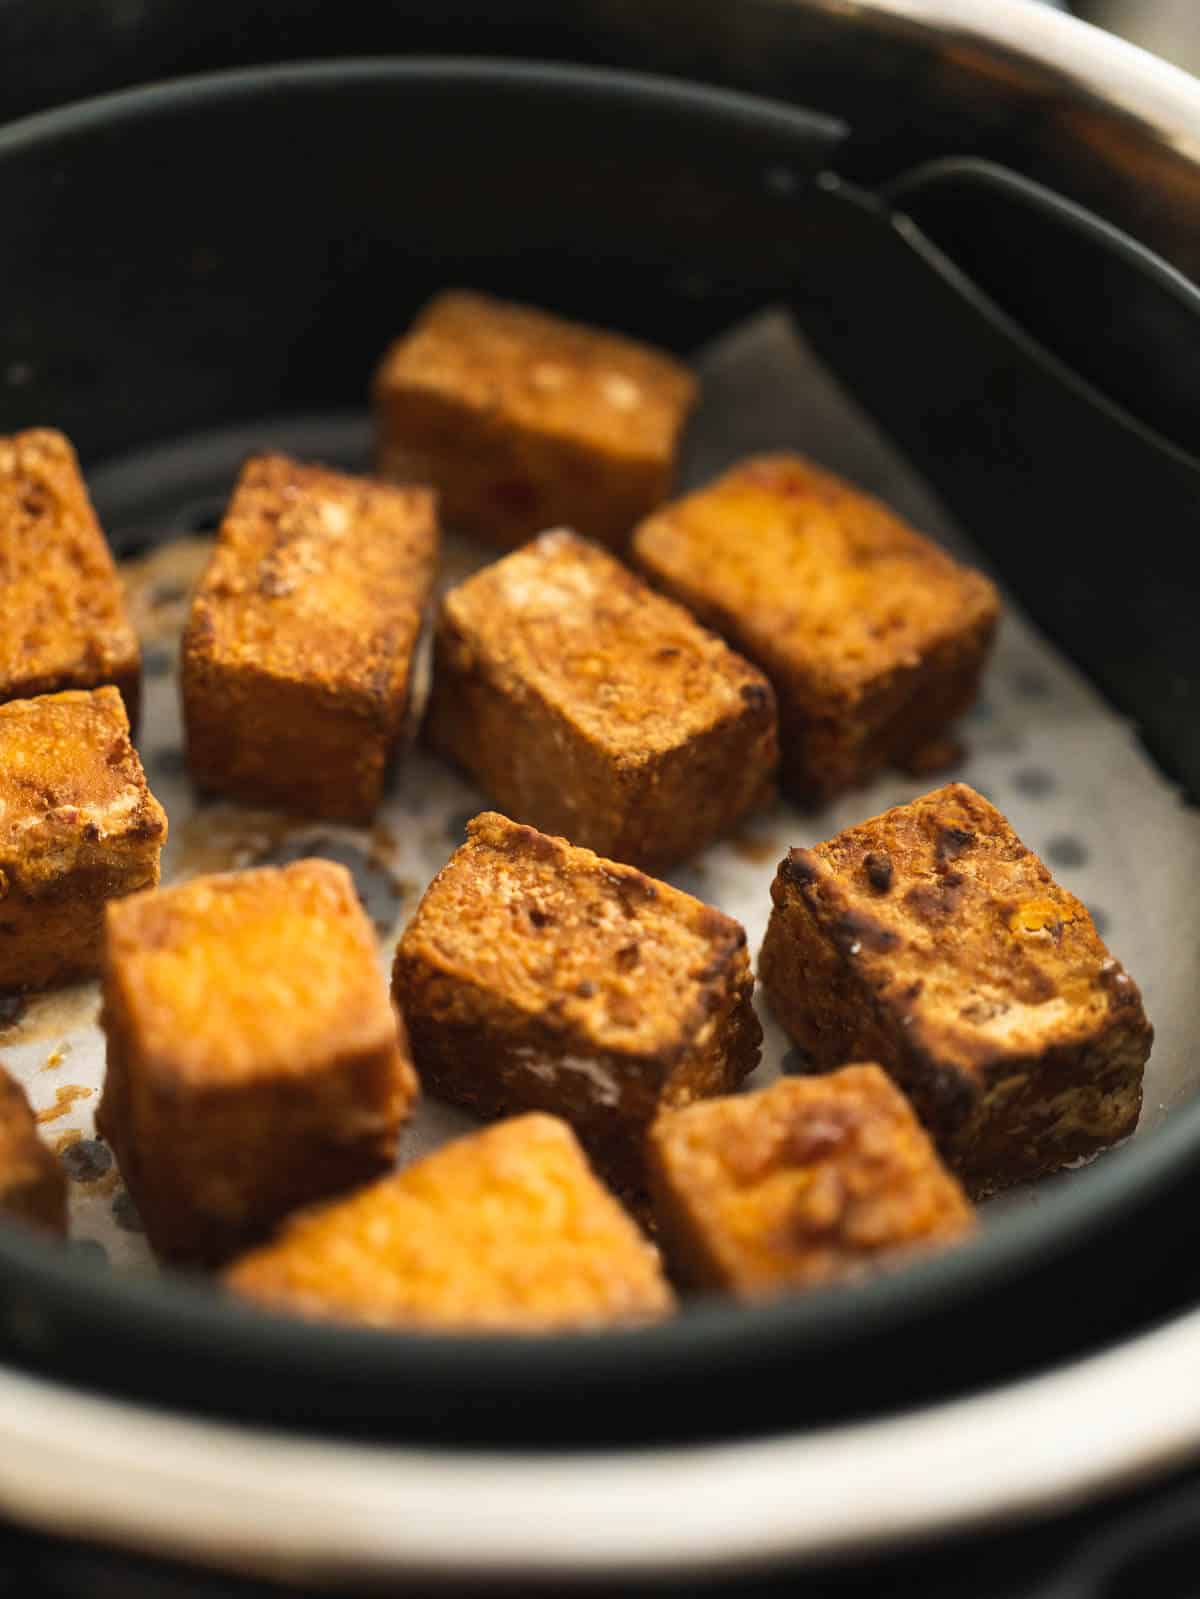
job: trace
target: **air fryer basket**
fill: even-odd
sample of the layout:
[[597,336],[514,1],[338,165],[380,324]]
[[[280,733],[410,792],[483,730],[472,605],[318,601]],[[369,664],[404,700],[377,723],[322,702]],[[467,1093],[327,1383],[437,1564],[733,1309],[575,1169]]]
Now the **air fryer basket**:
[[[1149,262],[1125,304],[1142,309],[1147,371],[1170,364],[1174,405],[1140,410],[1134,361],[1080,371],[1066,366],[1072,285],[1047,267],[1055,313],[1031,331],[1028,304],[1005,306],[1003,280],[983,291],[943,253],[955,245],[938,184],[1004,184],[987,169],[917,175],[892,201],[834,174],[848,131],[834,120],[770,101],[670,81],[540,65],[418,58],[242,72],[166,85],[35,117],[0,134],[1,431],[51,421],[75,438],[89,474],[136,450],[251,420],[357,408],[379,344],[437,287],[460,281],[629,330],[686,354],[765,305],[786,305],[813,346],[921,469],[1026,608],[1138,725],[1161,769],[1193,794],[1200,791],[1200,746],[1194,716],[1200,671],[1188,634],[1193,605],[1179,558],[1200,513],[1185,403],[1197,369],[1194,291],[1160,262]],[[890,1404],[996,1377],[1109,1335],[1175,1242],[1170,1223],[1200,1150],[1200,1103],[1186,1102],[1155,1131],[988,1229],[976,1245],[849,1291],[822,1292],[749,1311],[712,1303],[650,1331],[541,1340],[406,1337],[286,1322],[222,1303],[204,1285],[119,1279],[84,1259],[7,1232],[0,1236],[0,1356],[102,1388],[282,1423],[478,1439],[690,1435],[778,1426]],[[1037,193],[1010,216],[1003,237],[1047,241],[1046,215],[1082,250],[1114,243]]]

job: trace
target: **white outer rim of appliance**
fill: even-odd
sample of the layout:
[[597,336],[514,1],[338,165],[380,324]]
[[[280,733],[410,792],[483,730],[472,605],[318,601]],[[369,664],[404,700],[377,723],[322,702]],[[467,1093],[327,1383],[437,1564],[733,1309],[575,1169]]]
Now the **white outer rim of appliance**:
[[1200,161],[1200,81],[1189,72],[1087,22],[1034,0],[791,0],[800,9],[810,8],[882,14],[959,42],[977,40],[991,49],[1054,66],[1086,93],[1156,129],[1167,144],[1194,161]]
[[534,1581],[713,1574],[850,1552],[1017,1517],[1055,1513],[1200,1453],[1200,1310],[1151,1333],[1052,1373],[899,1416],[749,1443],[561,1454],[455,1452],[323,1441],[156,1412],[0,1369],[0,1510],[47,1531],[268,1575],[310,1580],[429,1575]]
[[[41,1529],[264,1574],[313,1579],[436,1573],[445,1577],[600,1578],[711,1573],[865,1549],[1005,1518],[1051,1514],[1200,1454],[1200,1310],[1154,1332],[1050,1374],[907,1414],[760,1442],[585,1454],[459,1453],[331,1442],[187,1418],[90,1395],[0,1368],[0,1510]],[[1176,148],[1200,160],[1200,83],[1167,63],[1063,14],[1023,0],[866,0],[866,9],[1068,67],[1076,83],[1154,127]]]

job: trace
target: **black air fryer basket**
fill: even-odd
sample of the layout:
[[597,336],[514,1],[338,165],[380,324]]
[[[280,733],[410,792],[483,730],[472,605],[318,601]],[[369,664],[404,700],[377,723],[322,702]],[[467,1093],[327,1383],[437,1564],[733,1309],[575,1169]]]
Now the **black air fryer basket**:
[[[49,422],[73,437],[89,475],[170,443],[187,495],[151,474],[108,529],[118,547],[174,527],[205,481],[204,443],[218,428],[358,409],[380,346],[440,286],[464,283],[649,338],[686,356],[765,305],[784,306],[813,349],[932,486],[1024,609],[1137,729],[1152,759],[1189,800],[1200,796],[1200,678],[1192,540],[1200,527],[1200,171],[1167,128],[1033,52],[903,20],[897,6],[645,5],[508,6],[501,15],[428,17],[352,4],[319,18],[306,7],[147,6],[115,33],[106,7],[81,7],[46,50],[39,7],[7,4],[17,39],[1,92],[10,112],[138,77],[171,80],[42,112],[0,129],[0,433]],[[178,1406],[299,1426],[456,1440],[648,1439],[771,1429],[902,1404],[1009,1374],[1108,1339],[1170,1304],[1158,1285],[1197,1200],[1200,1101],[1188,1100],[1155,1130],[954,1252],[850,1290],[819,1292],[749,1310],[712,1302],[647,1331],[536,1340],[394,1336],[257,1315],[183,1279],[129,1279],[12,1230],[0,1230],[0,1360],[69,1381]],[[334,51],[340,59],[278,65],[256,63]]]

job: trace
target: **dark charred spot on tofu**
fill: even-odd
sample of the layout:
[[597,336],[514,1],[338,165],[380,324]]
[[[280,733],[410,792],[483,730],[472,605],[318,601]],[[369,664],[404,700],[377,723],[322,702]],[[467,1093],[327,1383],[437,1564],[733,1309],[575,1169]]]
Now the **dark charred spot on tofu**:
[[662,660],[672,659],[678,656],[681,652],[679,648],[675,646],[663,646],[656,650],[656,658]]
[[633,869],[626,872],[615,871],[604,868],[601,874],[610,887],[614,890],[624,913],[630,919],[636,918],[639,906],[657,899],[657,889],[652,880]]
[[909,888],[904,895],[903,902],[918,918],[932,919],[950,915],[956,910],[961,896],[964,880],[959,873],[949,873],[938,881],[918,883]]
[[620,971],[627,972],[631,971],[639,964],[640,954],[639,944],[635,941],[620,948],[615,954],[615,963]]
[[779,871],[780,876],[798,887],[803,887],[818,881],[819,869],[816,856],[810,851],[799,848],[791,848],[780,864]]
[[955,826],[943,826],[938,829],[936,848],[937,857],[940,862],[953,861],[975,842],[977,836],[969,830]]
[[575,992],[578,997],[585,999],[589,999],[595,996],[598,991],[598,986],[592,979],[583,979],[576,986]]
[[947,1125],[958,1125],[969,1116],[977,1101],[979,1088],[972,1078],[957,1070],[933,1066],[928,1072],[928,1095],[934,1114],[940,1121],[944,1118]]
[[559,848],[554,839],[530,827],[522,825],[513,829],[509,846],[513,854],[527,852],[536,859],[547,860],[558,859]]
[[890,891],[893,882],[894,870],[890,856],[883,852],[870,851],[866,854],[863,861],[864,872],[871,888],[878,894],[884,894]]
[[[134,840],[145,840],[162,836],[163,830],[161,823],[154,817],[146,817],[139,820],[128,829],[128,836]],[[94,836],[98,837],[98,833]]]
[[528,920],[535,929],[541,929],[553,924],[555,919],[552,914],[535,905],[530,905],[527,909]]
[[1059,988],[1052,976],[1037,966],[1022,975],[1018,990],[1020,998],[1026,1002],[1040,1003],[1049,1001],[1059,996]]
[[1137,1010],[1141,1009],[1141,997],[1136,985],[1114,961],[1112,971],[1102,968],[1100,981],[1108,996],[1110,1011],[1129,1008]]
[[864,912],[849,909],[838,917],[834,925],[835,934],[841,947],[851,954],[858,954],[862,949],[875,953],[886,953],[897,948],[901,941],[898,934],[880,924]]
[[831,1106],[810,1120],[795,1124],[789,1128],[780,1153],[789,1164],[808,1165],[826,1159],[843,1145],[858,1119],[849,1106],[837,1107],[836,1114]]
[[747,705],[755,709],[763,709],[769,704],[769,694],[764,685],[756,683],[745,683],[740,690],[740,696]]
[[727,927],[722,930],[722,936],[715,941],[711,957],[704,965],[693,969],[689,975],[708,989],[704,1001],[709,1008],[722,1002],[723,983],[746,942],[745,931],[739,925],[731,929]]
[[702,905],[697,920],[697,930],[705,937],[720,945],[721,951],[717,960],[722,967],[729,951],[737,951],[746,944],[746,934],[743,926],[716,908],[708,905]]

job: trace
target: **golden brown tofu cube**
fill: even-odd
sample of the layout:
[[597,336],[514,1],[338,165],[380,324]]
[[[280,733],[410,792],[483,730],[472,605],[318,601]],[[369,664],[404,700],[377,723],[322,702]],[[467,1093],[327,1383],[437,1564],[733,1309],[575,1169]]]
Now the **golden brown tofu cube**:
[[182,645],[182,692],[190,771],[199,788],[305,815],[362,822],[370,819],[381,799],[389,760],[401,737],[408,707],[412,659],[436,568],[438,536],[432,495],[424,488],[399,489],[270,455],[250,459],[244,467],[219,532],[216,548],[194,599]]
[[22,1088],[0,1067],[0,1219],[13,1217],[63,1235],[67,1229],[67,1196],[65,1178],[58,1161],[37,1135],[35,1119]]
[[389,348],[374,379],[379,469],[387,477],[435,484],[447,524],[510,549],[541,530],[562,523],[616,548],[625,544],[634,525],[669,494],[680,433],[696,398],[696,381],[684,366],[663,352],[608,332],[572,323],[544,312],[466,292],[447,292],[432,300],[407,334]]
[[593,1175],[570,1129],[552,1116],[526,1115],[463,1138],[353,1196],[294,1218],[275,1241],[236,1263],[224,1280],[233,1291],[282,1310],[393,1327],[530,1332],[652,1320],[671,1312],[674,1298],[661,1273],[657,1252]]
[[947,1172],[904,1096],[875,1064],[857,1064],[820,1077],[784,1079],[755,1094],[711,1100],[662,1115],[650,1132],[649,1163],[654,1209],[664,1254],[678,1277],[695,1288],[722,1291],[749,1299],[855,1276],[908,1253],[959,1238],[972,1224],[973,1212],[957,1181]]
[[748,460],[705,488],[665,508],[640,526],[634,538],[635,559],[652,582],[680,600],[766,672],[779,700],[782,783],[798,800],[812,804],[859,784],[890,763],[931,770],[930,750],[940,746],[943,762],[955,752],[944,730],[972,704],[998,617],[998,594],[985,576],[961,566],[874,499],[798,457],[779,455]]
[[701,849],[730,829],[771,794],[777,757],[775,699],[767,680],[677,605],[655,594],[607,553],[568,532],[552,532],[477,574],[447,595],[436,627],[434,686],[427,724],[432,743],[466,769],[505,813],[551,833],[640,867],[662,867]]
[[427,890],[397,949],[392,990],[409,1024],[415,1061],[429,1091],[490,1119],[525,1109],[557,1113],[573,1125],[604,1175],[630,1193],[642,1189],[645,1129],[660,1109],[730,1090],[757,1065],[762,1033],[751,1004],[753,983],[740,924],[665,883],[490,812],[471,821],[466,840]]
[[0,704],[0,989],[43,988],[92,976],[99,969],[106,903],[158,883],[161,850],[167,835],[167,817],[149,790],[130,733],[124,704],[118,689],[108,686],[88,692],[72,691]]
[[394,1161],[398,1130],[418,1092],[403,1033],[378,967],[374,935],[344,867],[308,859],[289,866],[210,876],[120,902],[109,914],[101,1018],[107,1037],[107,1074],[96,1125],[113,1149],[152,1246],[166,1260],[212,1264],[263,1238],[291,1209],[376,1177]]
[[812,850],[791,849],[772,886],[773,910],[759,960],[759,975],[776,1016],[815,1067],[828,1068],[850,1059],[872,1059],[884,1066],[906,1092],[952,1165],[977,1195],[1042,1175],[1094,1154],[1133,1131],[1140,1111],[1143,1071],[1153,1038],[1137,988],[1103,944],[1085,908],[1019,840],[1001,813],[968,786],[955,783],[843,832]]
[[136,725],[140,690],[140,648],[127,614],[124,594],[110,552],[87,493],[73,447],[63,435],[50,429],[33,429],[0,439],[0,701],[110,684],[121,690],[130,720]]

